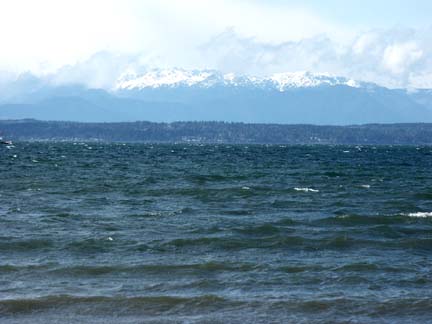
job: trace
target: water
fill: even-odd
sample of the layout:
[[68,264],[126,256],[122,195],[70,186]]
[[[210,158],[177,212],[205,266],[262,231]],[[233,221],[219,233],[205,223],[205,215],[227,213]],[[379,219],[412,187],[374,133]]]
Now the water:
[[14,147],[0,147],[0,323],[86,322],[97,323],[315,323],[399,323],[432,322],[432,147],[282,146],[166,145],[76,143],[19,143]]

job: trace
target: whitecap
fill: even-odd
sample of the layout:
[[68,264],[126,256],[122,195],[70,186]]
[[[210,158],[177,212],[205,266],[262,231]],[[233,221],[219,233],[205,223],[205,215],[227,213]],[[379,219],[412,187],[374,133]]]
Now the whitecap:
[[428,217],[432,217],[432,212],[416,212],[414,213],[410,213],[406,214],[407,216],[412,217],[424,218]]
[[371,186],[368,184],[364,184],[360,186],[363,188],[369,189]]
[[245,190],[250,190],[250,187],[244,186],[240,189]]
[[319,190],[310,188],[300,188],[296,187],[293,189],[297,191],[308,192],[319,192]]

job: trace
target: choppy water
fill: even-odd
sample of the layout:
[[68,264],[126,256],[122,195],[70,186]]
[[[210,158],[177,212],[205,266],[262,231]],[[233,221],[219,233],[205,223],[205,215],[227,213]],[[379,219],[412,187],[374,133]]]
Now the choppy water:
[[339,322],[344,323],[423,323],[432,321],[432,147],[278,146],[205,146],[128,144],[18,143],[14,148],[0,147],[0,322],[11,323],[81,322],[104,323],[178,322],[195,323]]

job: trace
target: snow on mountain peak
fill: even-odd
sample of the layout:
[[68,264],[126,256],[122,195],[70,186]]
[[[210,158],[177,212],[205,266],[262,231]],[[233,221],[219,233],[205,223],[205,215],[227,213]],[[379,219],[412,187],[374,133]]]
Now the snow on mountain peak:
[[316,87],[325,85],[330,86],[343,85],[351,87],[360,87],[360,83],[356,81],[342,77],[337,77],[326,74],[317,74],[309,72],[293,72],[277,73],[267,77],[256,77],[243,75],[239,75],[232,73],[223,74],[217,71],[211,70],[194,70],[172,69],[166,69],[164,70],[152,70],[140,75],[134,72],[127,72],[119,78],[115,87],[116,90],[133,90],[137,89],[184,86],[188,87],[195,86],[206,88],[219,85],[240,87],[240,86],[263,87],[272,87],[282,92],[291,88],[295,88]]
[[287,72],[283,73],[277,73],[272,75],[269,79],[276,84],[280,91],[284,91],[288,88],[296,88],[315,87],[325,85],[333,86],[340,85],[345,85],[351,87],[360,87],[359,83],[354,80],[343,78],[345,77],[336,77],[329,74],[316,74],[309,72]]
[[190,71],[178,69],[174,69],[170,70],[152,70],[140,75],[133,72],[128,72],[119,78],[116,88],[121,89],[133,89],[138,88],[138,89],[151,87],[152,88],[156,88],[164,86],[173,86],[184,85],[191,86],[204,81],[210,77],[212,73],[208,71]]

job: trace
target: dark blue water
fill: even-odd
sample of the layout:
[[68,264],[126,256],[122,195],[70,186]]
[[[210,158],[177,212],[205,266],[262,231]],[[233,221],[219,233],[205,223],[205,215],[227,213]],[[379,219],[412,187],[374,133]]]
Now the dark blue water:
[[0,146],[0,322],[9,323],[178,323],[366,323],[432,323],[432,147],[279,146],[175,145],[51,143],[19,143],[12,147]]

